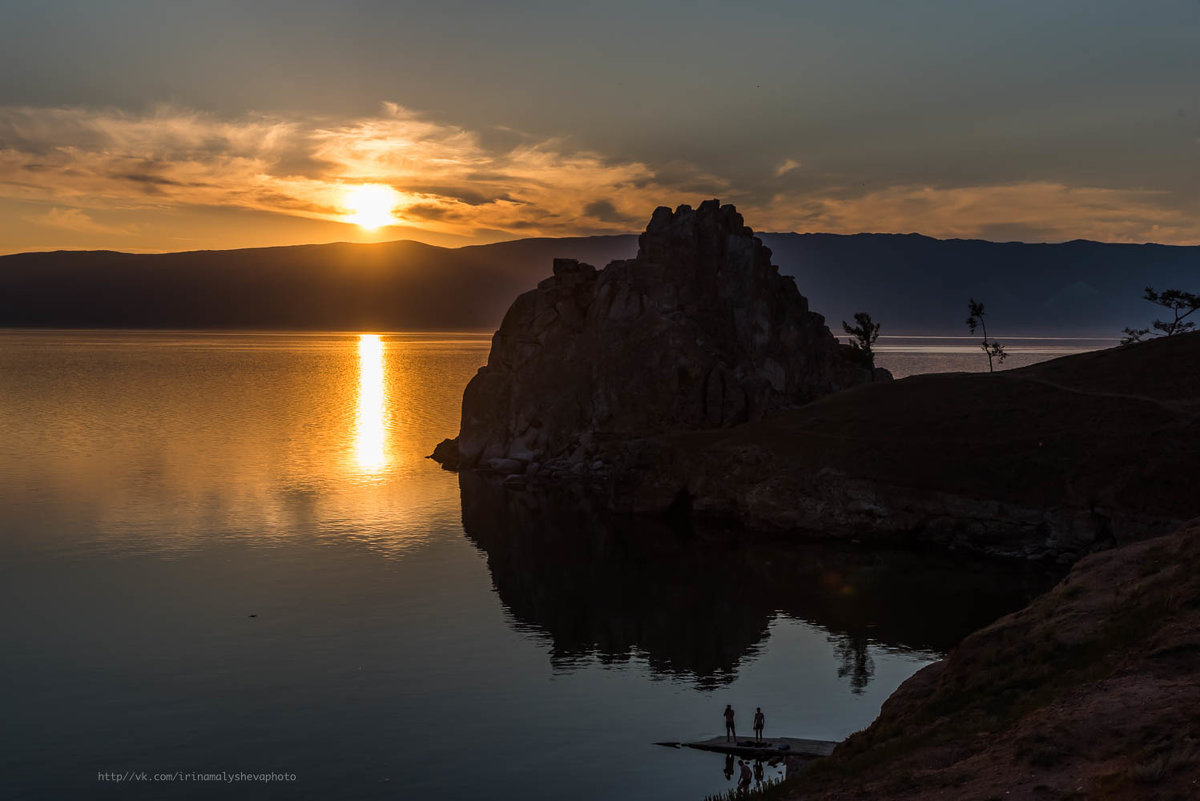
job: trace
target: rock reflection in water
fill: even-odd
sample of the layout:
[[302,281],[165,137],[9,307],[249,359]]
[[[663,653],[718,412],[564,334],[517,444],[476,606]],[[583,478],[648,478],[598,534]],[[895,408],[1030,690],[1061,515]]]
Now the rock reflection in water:
[[593,659],[612,664],[642,657],[655,674],[686,677],[702,688],[715,688],[732,681],[742,660],[754,655],[767,638],[769,625],[777,613],[827,630],[840,664],[836,668],[854,692],[862,692],[873,676],[872,649],[893,649],[939,655],[970,632],[1019,607],[1051,584],[1052,576],[1016,565],[958,559],[940,554],[857,548],[839,544],[770,542],[726,532],[679,531],[664,521],[613,519],[585,499],[566,492],[506,491],[495,479],[469,472],[460,474],[464,528],[469,539],[486,554],[495,590],[516,623],[549,637],[552,665],[561,670]]

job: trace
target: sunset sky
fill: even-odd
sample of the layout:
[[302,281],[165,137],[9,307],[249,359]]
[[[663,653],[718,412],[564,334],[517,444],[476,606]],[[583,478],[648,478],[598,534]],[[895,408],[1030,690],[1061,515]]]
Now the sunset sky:
[[655,207],[716,197],[736,203],[758,230],[919,232],[938,237],[1200,243],[1200,4],[1199,0],[925,2],[439,2],[184,2],[44,0],[6,3],[0,33],[0,253],[63,248],[170,250],[412,238],[435,244],[468,244],[514,238],[637,231]]

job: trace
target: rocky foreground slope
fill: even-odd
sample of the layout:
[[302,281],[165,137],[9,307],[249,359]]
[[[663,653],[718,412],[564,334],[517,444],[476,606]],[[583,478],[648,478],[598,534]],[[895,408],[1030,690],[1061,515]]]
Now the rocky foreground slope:
[[657,208],[640,240],[636,259],[611,262],[603,271],[569,258],[554,260],[554,275],[516,299],[494,337],[488,362],[465,388],[459,436],[440,444],[433,457],[452,468],[488,467],[504,474],[533,475],[551,459],[590,466],[597,443],[678,429],[715,428],[759,419],[769,413],[872,379],[871,372],[851,362],[820,316],[810,310],[793,279],[779,275],[770,254],[733,207],[711,200],[697,207]]
[[803,801],[861,799],[876,801],[941,798],[977,801],[1035,801],[1069,799],[1183,801],[1200,797],[1200,520],[1196,520],[1170,535],[1095,554],[1080,561],[1059,585],[1023,609],[968,637],[945,659],[918,672],[889,698],[874,724],[841,744],[830,758],[814,764],[792,781],[790,797]]

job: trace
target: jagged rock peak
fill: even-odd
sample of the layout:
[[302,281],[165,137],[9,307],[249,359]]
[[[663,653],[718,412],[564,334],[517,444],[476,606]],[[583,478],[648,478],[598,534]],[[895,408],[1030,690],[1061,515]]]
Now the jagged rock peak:
[[545,465],[588,464],[596,441],[648,436],[668,429],[728,426],[759,418],[771,412],[870,379],[870,373],[849,363],[820,315],[811,312],[792,278],[779,275],[770,255],[734,207],[710,199],[697,207],[657,208],[641,238],[636,259],[612,262],[601,271],[572,259],[555,259],[552,276],[515,300],[494,337],[489,360],[465,389],[459,438],[441,443],[434,457],[448,466],[489,466],[506,474],[536,470]]
[[[668,207],[659,207],[654,211],[646,229],[639,237],[638,259],[652,262],[665,263],[691,257],[701,253],[717,256],[723,251],[722,237],[731,236],[753,238],[753,230],[745,225],[742,216],[732,204],[721,205],[716,199],[704,201],[695,211],[688,205],[680,205],[674,212]],[[771,251],[759,244],[769,261]]]

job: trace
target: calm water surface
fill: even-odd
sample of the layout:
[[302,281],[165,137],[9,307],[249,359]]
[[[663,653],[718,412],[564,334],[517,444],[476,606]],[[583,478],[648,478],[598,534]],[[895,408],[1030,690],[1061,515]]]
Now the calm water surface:
[[[876,343],[877,365],[890,369],[896,378],[922,373],[939,372],[984,372],[988,370],[988,359],[980,349],[980,337],[936,336],[881,336]],[[1117,346],[1120,338],[1041,337],[997,337],[1007,352],[1006,360],[995,365],[996,369],[1012,369],[1071,354]]]
[[[0,796],[18,798],[168,798],[695,799],[730,786],[719,757],[650,744],[719,734],[723,705],[733,703],[745,728],[756,705],[767,711],[768,733],[838,740],[869,723],[894,687],[971,630],[1023,602],[1043,578],[932,557],[754,543],[608,522],[576,498],[505,492],[483,480],[444,472],[424,456],[456,428],[462,387],[486,357],[489,337],[469,334],[347,335],[0,332],[0,638],[0,689],[5,717],[0,742]],[[980,353],[919,350],[944,346],[888,340],[879,360],[900,374],[930,369],[979,369]],[[293,773],[292,783],[220,785],[202,781],[114,784],[97,774],[123,772]]]

